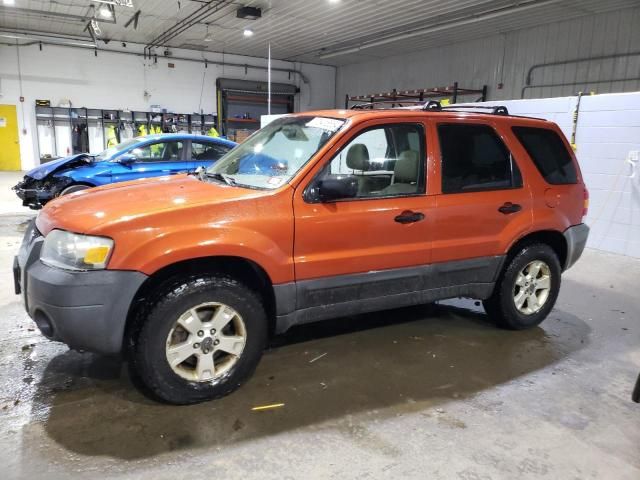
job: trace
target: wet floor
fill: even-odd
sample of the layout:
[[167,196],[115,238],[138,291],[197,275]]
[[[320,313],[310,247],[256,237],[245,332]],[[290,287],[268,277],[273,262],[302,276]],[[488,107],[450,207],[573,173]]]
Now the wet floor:
[[[28,214],[0,214],[0,324],[5,334],[0,341],[0,460],[3,466],[0,478],[207,478],[417,478],[470,480],[508,478],[599,478],[640,479],[640,406],[629,401],[640,366],[640,261],[588,250],[582,261],[565,275],[559,304],[540,328],[522,332],[498,331],[471,300],[458,300],[299,327],[273,340],[253,378],[237,392],[219,401],[188,407],[173,407],[152,403],[136,391],[118,359],[72,351],[41,336],[23,311],[19,297],[13,295],[10,268]],[[252,407],[281,403],[285,406],[261,412],[252,411]]]

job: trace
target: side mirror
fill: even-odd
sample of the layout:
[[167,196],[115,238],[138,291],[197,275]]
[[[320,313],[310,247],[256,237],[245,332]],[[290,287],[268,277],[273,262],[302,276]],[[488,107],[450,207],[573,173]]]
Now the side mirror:
[[136,160],[136,156],[132,154],[128,153],[127,153],[117,157],[117,161],[122,164],[126,166],[128,166],[132,164]]
[[317,189],[319,200],[322,202],[328,202],[343,199],[353,198],[357,196],[358,190],[358,182],[356,178],[352,176],[334,175],[326,177],[319,181]]

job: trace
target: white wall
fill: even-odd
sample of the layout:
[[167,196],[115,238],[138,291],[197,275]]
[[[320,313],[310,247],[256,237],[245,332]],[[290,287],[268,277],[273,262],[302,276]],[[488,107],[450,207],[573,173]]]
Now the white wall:
[[[100,50],[97,56],[90,50],[44,45],[41,52],[37,44],[19,49],[22,80],[22,94],[25,100],[23,104],[19,103],[20,91],[18,68],[18,49],[14,46],[0,46],[0,103],[18,105],[19,124],[27,131],[20,131],[21,158],[23,169],[29,169],[39,162],[37,146],[34,99],[49,99],[54,107],[67,98],[76,107],[113,109],[148,110],[151,104],[158,104],[176,113],[216,112],[215,81],[220,77],[267,81],[267,71],[234,67],[197,63],[159,57],[157,64],[142,57]],[[273,67],[294,68],[303,72],[309,83],[303,82],[299,76],[273,71],[272,81],[297,84],[302,91],[297,96],[296,109],[301,110],[333,107],[335,95],[335,71],[333,67],[274,61]],[[232,55],[224,55],[225,62],[266,66],[266,60]],[[172,54],[177,57],[203,58],[199,52],[174,49]],[[210,61],[221,61],[223,57],[218,54],[205,54]],[[129,44],[127,51],[140,51],[140,47]],[[174,63],[176,68],[168,68],[168,62]],[[151,95],[147,100],[144,96],[145,90]]]
[[[589,247],[640,258],[640,166],[636,158],[640,150],[640,92],[635,93],[609,94],[582,97],[576,137],[576,154],[586,183],[590,193],[590,207],[586,222],[592,229],[588,243]],[[555,122],[561,127],[567,138],[571,138],[573,112],[577,101],[577,96],[545,99],[487,102],[488,106],[494,104],[506,105],[512,114],[531,116],[548,119]]]
[[[521,90],[524,85],[527,71],[532,65],[554,61],[640,51],[640,7],[601,14],[584,16],[576,19],[493,35],[482,39],[470,41],[339,67],[337,78],[336,103],[340,106],[344,105],[345,94],[361,95],[398,89],[410,89],[447,86],[456,81],[463,87],[480,89],[485,83],[489,89],[489,100],[521,98]],[[535,71],[532,79],[534,84],[564,83],[571,82],[570,86],[527,89],[525,99],[572,95],[580,91],[595,91],[599,93],[634,91],[640,90],[640,55],[623,58],[602,60],[543,68]],[[614,78],[636,78],[634,81],[619,82],[589,83]],[[500,82],[504,88],[497,88]]]

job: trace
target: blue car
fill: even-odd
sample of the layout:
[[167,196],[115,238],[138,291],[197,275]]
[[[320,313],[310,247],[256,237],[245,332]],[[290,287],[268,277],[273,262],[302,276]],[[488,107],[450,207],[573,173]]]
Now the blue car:
[[108,149],[98,155],[80,154],[58,159],[41,165],[26,173],[24,179],[13,188],[25,206],[38,210],[49,201],[58,196],[93,187],[124,181],[150,177],[192,172],[201,166],[207,167],[235,147],[236,143],[225,139],[189,134],[160,134],[130,139]]

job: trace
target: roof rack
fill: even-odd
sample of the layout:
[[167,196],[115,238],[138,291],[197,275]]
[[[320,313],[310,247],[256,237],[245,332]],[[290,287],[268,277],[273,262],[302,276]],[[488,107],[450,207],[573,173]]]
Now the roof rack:
[[[482,89],[461,88],[457,82],[449,86],[409,90],[398,90],[394,89],[389,92],[383,92],[364,95],[352,96],[346,95],[345,104],[345,109],[354,108],[362,109],[367,108],[373,109],[377,105],[391,104],[391,108],[408,104],[416,106],[422,105],[426,100],[437,98],[443,99],[450,98],[451,103],[455,104],[460,96],[478,95],[477,101],[485,101],[487,97],[487,88],[486,84]],[[349,104],[354,102],[358,103],[352,107]]]
[[489,113],[496,115],[509,115],[507,107],[503,105],[494,105],[490,106],[482,105],[456,105],[442,106],[440,102],[434,101],[430,101],[423,105],[423,110],[450,111],[463,111],[468,109],[473,110],[488,110],[488,114]]

